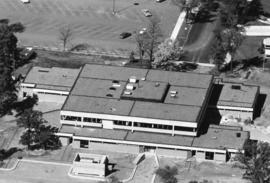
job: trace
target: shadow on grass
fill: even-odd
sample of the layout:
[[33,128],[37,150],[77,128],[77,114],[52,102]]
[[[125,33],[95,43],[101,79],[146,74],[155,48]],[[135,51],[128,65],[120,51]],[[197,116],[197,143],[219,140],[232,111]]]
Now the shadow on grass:
[[264,61],[264,58],[262,57],[257,56],[249,59],[245,59],[240,62],[243,64],[242,70],[243,69],[248,69],[248,68],[253,66],[258,67],[262,66]]
[[199,12],[196,17],[193,23],[202,23],[211,22],[215,21],[217,17],[216,13],[213,13],[207,10],[203,10]]
[[2,149],[0,151],[0,161],[2,161],[10,157],[14,154],[20,151],[22,151],[22,149],[15,147],[9,149],[8,150]]

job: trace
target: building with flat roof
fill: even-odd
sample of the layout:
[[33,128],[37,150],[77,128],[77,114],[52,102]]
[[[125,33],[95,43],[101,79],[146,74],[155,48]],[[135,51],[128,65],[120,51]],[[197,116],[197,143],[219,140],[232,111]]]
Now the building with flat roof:
[[174,156],[184,158],[196,156],[198,160],[214,160],[222,162],[226,161],[228,157],[232,156],[241,149],[249,137],[249,133],[245,132],[240,129],[211,126],[206,134],[199,136],[199,130],[204,118],[204,113],[208,106],[208,102],[211,97],[213,83],[213,76],[205,74],[186,73],[144,69],[98,65],[85,65],[82,69],[80,74],[61,110],[61,121],[62,126],[58,134],[63,144],[67,144],[71,141],[74,148],[100,149],[122,152],[136,153],[154,151],[161,156]]
[[39,101],[49,101],[54,102],[63,103],[68,95],[79,73],[80,69],[70,69],[54,67],[50,68],[38,67],[32,67],[29,71],[25,79],[20,83],[19,98],[23,98],[29,95],[37,94],[39,99]]
[[246,85],[241,83],[223,82],[219,82],[218,84],[214,85],[214,89],[215,91],[212,98],[211,97],[209,108],[212,109],[217,109],[222,116],[227,115],[231,115],[236,118],[246,119],[249,118],[252,120],[254,115],[255,108],[260,91],[260,87],[258,86],[250,85]]
[[191,136],[197,136],[198,130],[203,120],[205,110],[212,90],[213,76],[204,74],[185,73],[131,68],[111,66],[95,65],[85,65],[82,70],[76,81],[69,96],[62,107],[61,114],[61,123],[68,125],[95,127],[101,127],[105,129],[121,129],[133,131],[143,131]]
[[[60,119],[61,127],[57,133],[63,145],[71,143],[74,148],[99,149],[121,152],[135,153],[148,152],[154,152],[161,156],[171,156],[185,158],[195,156],[199,160],[213,160],[223,162],[241,150],[249,137],[249,133],[235,127],[210,125],[206,134],[200,134],[200,129],[204,120],[206,110],[212,106],[207,105],[212,98],[217,99],[215,107],[253,107],[256,100],[255,90],[247,86],[241,88],[246,91],[244,95],[233,87],[224,85],[217,96],[212,94],[214,83],[213,76],[206,74],[188,73],[123,67],[88,64],[82,68],[73,72],[72,79],[62,82],[66,76],[59,71],[54,77],[53,83],[48,82],[49,77],[37,68],[31,70],[39,76],[35,81],[34,73],[30,72],[22,84],[23,87],[30,83],[33,91],[39,85],[47,85],[46,90],[63,91],[62,88],[66,88],[66,98],[60,112]],[[54,69],[48,69],[47,73]]]

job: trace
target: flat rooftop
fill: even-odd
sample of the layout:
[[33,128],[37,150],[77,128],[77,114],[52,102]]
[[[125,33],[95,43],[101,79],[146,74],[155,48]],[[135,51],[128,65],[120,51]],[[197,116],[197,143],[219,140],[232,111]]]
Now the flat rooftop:
[[85,128],[63,125],[60,129],[60,133],[72,134],[75,136],[88,137],[100,139],[116,140],[125,141],[141,142],[146,143],[151,143],[167,145],[171,145],[191,147],[205,148],[214,149],[218,149],[222,150],[227,149],[241,149],[249,136],[249,132],[234,129],[234,130],[227,129],[226,127],[222,128],[222,126],[219,128],[209,128],[207,133],[198,137],[192,137],[188,136],[178,135],[173,136],[169,134],[165,134],[144,132],[135,131],[133,132],[125,130],[116,130],[96,128],[91,128],[83,127]]
[[259,91],[259,86],[243,85],[245,84],[237,83],[221,83],[222,89],[219,97],[217,103],[218,106],[226,106],[239,107],[243,107],[252,108],[255,104],[256,97]]
[[50,68],[38,67],[32,67],[24,80],[24,83],[27,83],[36,84],[36,88],[52,90],[56,90],[69,91],[73,85],[80,71],[80,69],[71,69],[54,67]]
[[208,90],[212,85],[213,75],[172,72],[157,70],[142,69],[123,67],[87,64],[83,68],[71,92],[62,109],[66,111],[89,112],[89,113],[110,114],[136,117],[180,121],[197,122],[201,112],[204,107],[204,102],[208,96]]

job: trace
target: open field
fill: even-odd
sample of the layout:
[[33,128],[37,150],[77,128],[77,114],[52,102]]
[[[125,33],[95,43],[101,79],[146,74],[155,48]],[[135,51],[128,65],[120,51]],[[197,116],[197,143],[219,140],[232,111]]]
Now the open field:
[[134,0],[115,0],[115,7],[116,15],[112,15],[113,1],[111,0],[55,0],[34,0],[29,4],[24,4],[19,0],[0,0],[0,14],[1,18],[7,18],[11,20],[11,22],[21,22],[27,27],[24,33],[18,35],[21,44],[28,45],[39,45],[51,47],[61,47],[61,42],[58,40],[59,36],[59,28],[69,25],[74,32],[72,41],[72,45],[83,43],[87,43],[91,46],[93,50],[101,51],[108,50],[114,52],[123,52],[133,50],[135,49],[134,38],[133,36],[123,40],[119,39],[119,34],[124,31],[131,32],[137,31],[146,26],[149,18],[145,17],[141,11],[141,10],[146,8],[150,10],[154,17],[158,17],[160,20],[160,25],[165,37],[169,37],[177,20],[179,13],[177,7],[171,4],[170,0],[165,1],[161,3],[157,3],[153,0],[136,0],[139,5],[134,5]]

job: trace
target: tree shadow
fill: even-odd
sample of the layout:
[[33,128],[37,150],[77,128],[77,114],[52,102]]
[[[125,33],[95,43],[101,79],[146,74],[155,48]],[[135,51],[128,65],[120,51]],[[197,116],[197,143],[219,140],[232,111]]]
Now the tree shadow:
[[263,62],[264,62],[264,58],[262,57],[257,56],[249,59],[247,59],[241,60],[242,65],[243,63],[242,69],[247,69],[253,66],[257,67],[262,66]]
[[227,64],[220,67],[220,71],[223,72],[234,71],[237,67],[238,69],[236,70],[240,70],[239,69],[238,67],[242,65],[239,65],[242,63],[239,61],[234,60],[233,62],[233,60],[229,63],[227,63]]
[[7,150],[3,149],[0,150],[0,161],[2,161],[10,157],[14,154],[20,151],[22,151],[22,149],[15,147],[13,147]]
[[239,21],[238,23],[242,24],[246,24],[248,22],[252,21],[256,21],[262,15],[269,16],[269,13],[264,11],[263,6],[260,0],[254,0],[248,3],[250,4],[246,7],[245,6],[244,12],[241,16],[240,14],[238,19]]
[[21,115],[26,109],[33,108],[33,106],[37,104],[38,100],[37,94],[36,96],[35,94],[32,96],[27,96],[24,100],[15,102],[12,107],[12,108],[16,110],[17,114],[16,113],[16,117]]
[[196,17],[195,18],[193,23],[203,23],[212,22],[216,20],[217,16],[216,14],[211,12],[206,9],[199,11]]

